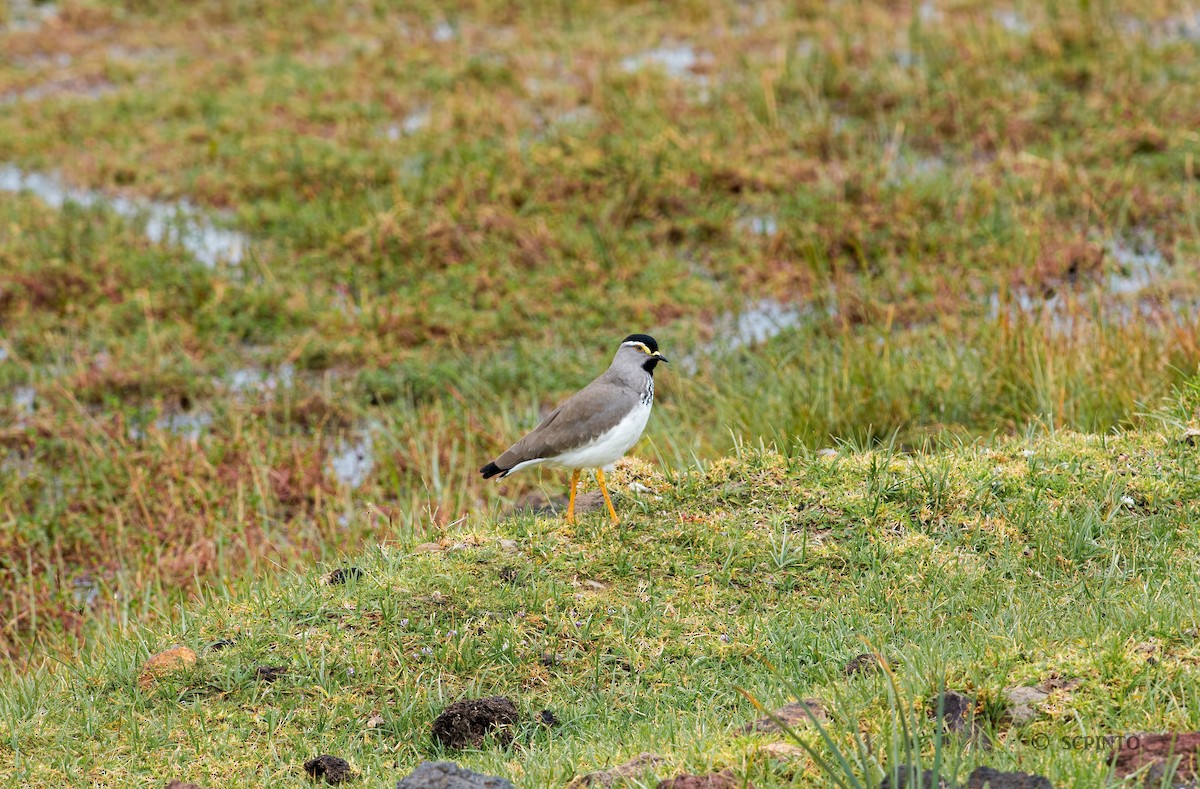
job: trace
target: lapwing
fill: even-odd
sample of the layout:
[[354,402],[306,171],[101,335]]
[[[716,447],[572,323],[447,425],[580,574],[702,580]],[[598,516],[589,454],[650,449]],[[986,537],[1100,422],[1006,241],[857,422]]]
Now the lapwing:
[[566,519],[573,524],[576,488],[582,469],[593,469],[613,523],[620,523],[605,484],[605,473],[634,446],[644,431],[653,405],[655,366],[668,361],[659,351],[657,342],[647,334],[632,334],[622,341],[609,368],[597,378],[554,410],[533,430],[497,458],[479,470],[485,479],[499,475],[503,477],[527,467],[541,465],[572,469]]

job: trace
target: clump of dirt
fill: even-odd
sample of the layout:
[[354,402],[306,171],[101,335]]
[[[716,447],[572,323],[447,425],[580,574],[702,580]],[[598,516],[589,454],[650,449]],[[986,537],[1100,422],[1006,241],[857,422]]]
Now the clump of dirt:
[[348,762],[338,757],[324,754],[304,762],[304,770],[315,779],[323,778],[329,784],[343,783],[352,779],[355,775]]
[[255,670],[255,675],[257,680],[268,683],[272,683],[280,677],[288,672],[288,668],[283,666],[257,666]]
[[138,679],[138,683],[143,689],[147,689],[154,685],[158,679],[169,674],[195,665],[198,659],[196,653],[190,648],[183,646],[173,646],[148,658],[143,667]]
[[[969,695],[950,690],[941,695],[941,717],[945,731],[952,732],[960,732],[974,724],[976,703]],[[938,716],[939,699],[935,698],[930,706],[930,717]]]
[[1173,778],[1176,785],[1197,779],[1198,755],[1200,751],[1200,732],[1182,733],[1143,734],[1126,737],[1121,740],[1115,756],[1115,770],[1117,775],[1123,777],[1151,765],[1146,785],[1159,785],[1169,762],[1176,757],[1181,757]]
[[598,771],[577,777],[567,785],[567,789],[582,789],[586,787],[610,787],[627,779],[640,777],[648,770],[665,761],[663,757],[647,752],[642,752],[629,761],[603,771]]
[[538,713],[537,718],[538,722],[547,727],[553,727],[559,724],[560,722],[556,715],[550,709],[545,709]]
[[849,660],[844,669],[845,676],[853,676],[857,674],[875,673],[879,671],[881,667],[878,657],[872,653],[862,653]]
[[813,718],[822,723],[828,722],[829,716],[822,703],[816,699],[807,699],[790,703],[774,711],[771,715],[758,719],[747,724],[742,729],[742,733],[761,732],[777,732],[782,731],[781,722],[790,728],[798,725],[810,723]]
[[720,772],[702,775],[683,774],[671,779],[660,781],[655,789],[754,789],[753,784],[747,781],[743,782],[736,778],[731,770],[727,769]]
[[351,566],[350,567],[336,568],[326,576],[325,580],[330,585],[341,585],[353,580],[357,580],[362,577],[363,571],[359,568]]
[[518,722],[519,714],[515,704],[505,697],[494,696],[480,699],[462,699],[452,703],[432,723],[432,733],[435,740],[447,748],[458,749],[470,746],[477,747],[481,745],[488,734],[495,732],[496,739],[506,745],[513,738],[510,728]]

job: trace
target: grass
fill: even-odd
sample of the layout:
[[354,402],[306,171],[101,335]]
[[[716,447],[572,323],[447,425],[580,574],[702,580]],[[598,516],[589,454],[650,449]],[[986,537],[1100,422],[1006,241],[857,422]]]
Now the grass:
[[[72,0],[53,8],[13,5],[0,19],[28,21],[0,30],[0,160],[106,196],[187,203],[251,239],[244,261],[207,267],[181,244],[149,241],[145,223],[99,204],[50,207],[29,193],[0,192],[0,646],[15,674],[41,678],[59,661],[109,653],[111,641],[184,624],[192,603],[271,581],[384,543],[398,548],[475,531],[493,538],[515,527],[485,520],[536,487],[557,494],[560,479],[530,475],[486,486],[473,471],[606,364],[617,339],[649,330],[676,364],[658,377],[658,406],[640,453],[670,479],[747,447],[774,446],[789,469],[819,448],[854,446],[870,491],[863,506],[871,528],[882,528],[901,498],[950,533],[961,450],[903,461],[879,453],[1058,436],[1160,429],[1144,416],[1173,406],[1198,369],[1196,160],[1200,77],[1185,2],[826,4],[352,3],[159,3]],[[1033,547],[1081,563],[1103,546],[1110,512],[1098,504],[1058,531],[1024,537]],[[794,322],[749,348],[729,342],[738,318],[761,302],[794,309]],[[762,546],[786,576],[821,552],[800,530],[773,523]],[[898,688],[922,700],[942,669],[928,664]],[[371,461],[350,484],[336,472],[369,439]],[[751,691],[764,691],[770,672],[730,678]],[[683,489],[678,507],[701,515],[709,503]],[[632,547],[610,560],[646,574]],[[371,579],[400,572],[376,555]],[[792,594],[824,580],[796,574]]]
[[[846,755],[849,772],[871,786],[911,747],[930,759],[934,736],[927,714],[941,686],[972,694],[995,747],[986,751],[950,734],[941,746],[943,768],[966,773],[977,764],[1044,773],[1057,785],[1097,785],[1105,780],[1107,752],[1066,747],[1066,737],[1196,728],[1193,671],[1200,654],[1195,597],[1197,455],[1167,419],[1155,430],[1092,436],[1064,431],[906,455],[885,448],[790,456],[749,448],[705,468],[664,474],[635,461],[618,473],[623,530],[594,513],[572,528],[556,518],[473,516],[447,534],[443,552],[415,552],[415,538],[391,540],[333,563],[363,571],[343,586],[321,582],[329,567],[230,583],[184,609],[174,624],[133,630],[86,657],[11,681],[0,698],[4,776],[26,783],[117,785],[174,778],[205,784],[308,785],[300,763],[324,751],[349,759],[367,786],[391,785],[421,760],[443,757],[532,786],[555,785],[647,750],[664,755],[659,777],[728,767],[760,787],[824,782],[815,761],[802,753],[782,761],[762,751],[771,736],[738,733],[758,713],[741,690],[770,709],[794,693],[821,699],[831,716],[824,741],[806,725],[796,730],[824,761],[836,764],[831,745]],[[459,697],[500,693],[516,699],[524,717],[515,744],[447,754],[429,737],[429,724],[444,705]],[[1003,716],[1005,688],[1057,680],[1078,680],[1050,693],[1036,721],[1014,725]],[[201,661],[146,688],[137,679],[147,655],[177,642],[196,649]],[[848,659],[870,648],[890,661],[890,675],[843,672]],[[550,709],[563,723],[550,730],[532,721],[540,709]],[[287,668],[273,683],[255,679],[262,665]]]

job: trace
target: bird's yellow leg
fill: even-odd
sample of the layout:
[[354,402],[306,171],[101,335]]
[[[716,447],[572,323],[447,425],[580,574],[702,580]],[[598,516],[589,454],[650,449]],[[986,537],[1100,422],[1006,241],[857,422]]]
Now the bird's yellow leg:
[[620,522],[614,508],[605,484],[605,478],[603,469],[596,469],[596,478],[606,503],[612,520],[615,524],[619,524]]
[[574,510],[577,484],[580,476],[580,469],[575,469],[572,474],[570,482],[569,493],[569,502],[565,520],[569,523],[574,523],[575,519]]

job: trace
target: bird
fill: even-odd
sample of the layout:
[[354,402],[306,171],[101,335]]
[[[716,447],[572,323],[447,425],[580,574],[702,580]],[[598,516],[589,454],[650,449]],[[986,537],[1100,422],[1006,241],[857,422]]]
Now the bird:
[[668,362],[654,338],[646,334],[631,334],[622,341],[608,369],[589,384],[556,408],[536,427],[493,461],[479,469],[483,478],[504,477],[525,468],[541,465],[572,469],[566,517],[567,523],[575,523],[575,495],[581,469],[593,469],[613,524],[621,523],[605,485],[605,473],[634,446],[643,432],[650,416],[654,395],[654,371],[657,364]]

